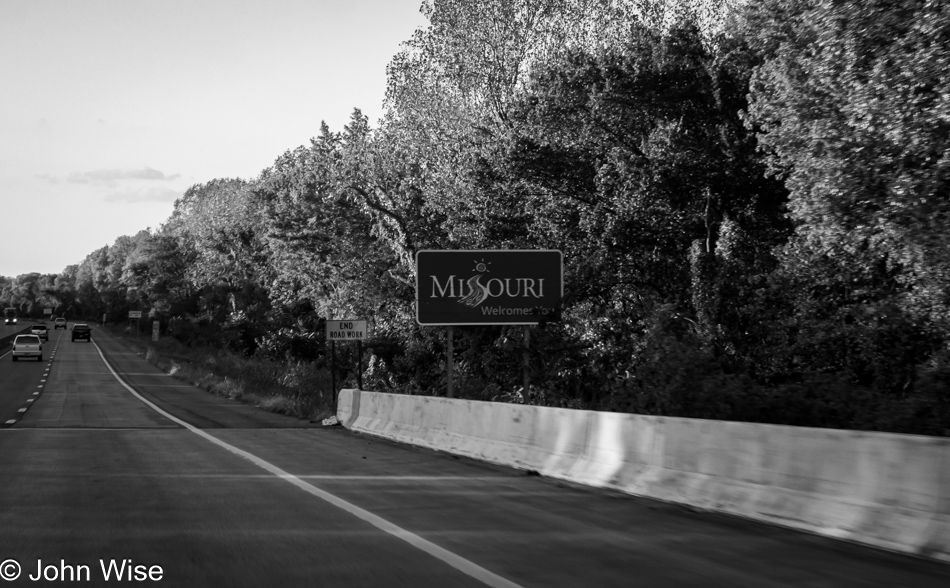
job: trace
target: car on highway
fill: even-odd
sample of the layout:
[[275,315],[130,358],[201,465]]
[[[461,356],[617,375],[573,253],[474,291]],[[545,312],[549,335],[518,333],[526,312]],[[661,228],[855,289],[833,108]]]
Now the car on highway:
[[31,334],[27,335],[17,335],[14,340],[11,353],[13,362],[21,358],[34,357],[42,362],[42,351],[43,347],[41,339],[36,335]]
[[44,323],[37,323],[32,326],[30,333],[39,336],[43,341],[48,341],[48,326]]
[[67,327],[66,319],[61,317],[54,319],[54,330],[61,328],[65,330]]
[[91,341],[91,329],[88,324],[78,323],[73,326],[72,330],[71,341],[75,341],[78,339],[84,339],[87,341]]
[[12,307],[4,308],[4,313],[5,325],[17,325],[16,309]]

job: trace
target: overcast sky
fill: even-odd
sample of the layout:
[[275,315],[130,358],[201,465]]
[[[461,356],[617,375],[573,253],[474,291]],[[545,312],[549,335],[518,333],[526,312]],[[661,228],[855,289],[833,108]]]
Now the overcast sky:
[[0,236],[0,275],[11,277],[29,272],[56,273],[116,239],[165,222],[175,201],[191,185],[225,177],[254,178],[283,152],[309,142],[324,119],[334,131],[340,131],[356,106],[374,122],[381,116],[386,64],[417,28],[428,24],[419,12],[420,0],[0,0]]

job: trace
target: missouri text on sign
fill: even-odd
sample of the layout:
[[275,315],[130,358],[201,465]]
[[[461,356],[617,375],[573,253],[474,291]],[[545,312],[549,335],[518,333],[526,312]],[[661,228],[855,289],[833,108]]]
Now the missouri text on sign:
[[367,326],[367,320],[328,320],[326,323],[327,341],[362,340],[366,338]]
[[463,325],[530,324],[558,320],[563,288],[562,252],[554,250],[424,250],[417,253],[416,298],[418,323],[422,325]]

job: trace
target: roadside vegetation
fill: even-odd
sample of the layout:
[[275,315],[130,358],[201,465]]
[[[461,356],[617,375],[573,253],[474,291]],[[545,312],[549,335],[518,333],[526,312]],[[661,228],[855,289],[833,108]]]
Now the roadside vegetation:
[[[422,4],[430,24],[407,41],[388,67],[385,116],[374,125],[357,109],[340,132],[322,126],[308,144],[289,149],[253,179],[215,178],[189,188],[162,227],[117,239],[56,275],[29,274],[0,280],[0,304],[34,315],[47,305],[60,314],[123,321],[132,308],[161,323],[163,335],[182,346],[174,354],[240,373],[246,370],[301,393],[311,385],[327,398],[325,319],[366,318],[372,334],[363,360],[365,389],[412,394],[445,394],[446,330],[419,327],[414,320],[415,253],[422,249],[559,249],[565,254],[563,320],[532,329],[531,390],[521,390],[521,327],[457,327],[455,345],[459,397],[647,414],[940,435],[950,434],[950,78],[950,4],[934,0],[843,2],[792,0],[667,2],[663,0],[443,0]],[[337,345],[340,366],[355,366],[353,345]]]
[[177,379],[190,383],[212,394],[236,400],[270,411],[313,421],[321,420],[333,414],[329,368],[312,362],[292,361],[279,362],[238,353],[216,346],[188,346],[174,338],[162,337],[157,341],[152,341],[147,333],[137,334],[126,325],[123,329],[112,324],[101,328],[154,365]]

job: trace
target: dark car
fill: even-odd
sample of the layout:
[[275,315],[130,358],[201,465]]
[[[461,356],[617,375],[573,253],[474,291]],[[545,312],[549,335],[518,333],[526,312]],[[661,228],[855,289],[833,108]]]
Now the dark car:
[[48,341],[48,327],[42,323],[38,323],[32,326],[30,333],[39,336],[43,340]]
[[87,341],[91,341],[91,329],[88,324],[80,323],[76,323],[72,329],[71,340],[75,341],[78,339],[83,339]]

